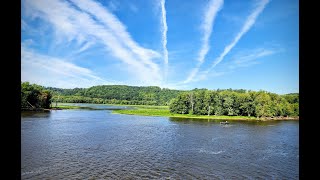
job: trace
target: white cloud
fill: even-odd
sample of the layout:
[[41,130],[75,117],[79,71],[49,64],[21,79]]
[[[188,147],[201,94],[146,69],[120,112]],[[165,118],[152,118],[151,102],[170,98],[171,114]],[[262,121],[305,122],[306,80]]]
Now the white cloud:
[[21,20],[21,30],[27,30],[28,26],[26,22],[22,19]]
[[185,81],[182,82],[184,83],[188,83],[192,81],[198,72],[200,67],[201,66],[196,66],[198,67],[193,68]]
[[249,16],[245,22],[241,30],[240,31],[229,45],[226,46],[224,50],[215,60],[210,68],[205,71],[201,72],[203,78],[196,78],[199,80],[203,80],[214,67],[219,64],[230,51],[238,42],[245,33],[249,31],[252,26],[255,22],[257,18],[263,10],[267,4],[268,4],[269,0],[261,0],[257,5],[257,6]]
[[192,69],[192,71],[184,82],[185,83],[191,82],[198,72],[200,67],[203,63],[205,61],[205,57],[209,51],[210,49],[209,40],[212,33],[213,26],[215,18],[218,12],[219,12],[223,5],[223,0],[211,0],[208,5],[204,12],[204,17],[203,21],[201,25],[201,29],[203,30],[202,45],[201,50],[200,48],[199,54],[197,58],[198,63],[196,67]]
[[276,50],[271,49],[259,48],[260,49],[256,49],[248,51],[242,51],[238,53],[232,58],[231,58],[229,66],[230,69],[234,69],[240,67],[246,67],[259,63],[257,60],[260,58],[267,56],[269,56],[279,52],[281,52]]
[[36,43],[31,39],[28,39],[24,40],[21,44],[21,46],[27,47],[28,46],[34,45]]
[[230,44],[226,46],[224,50],[220,55],[213,63],[213,64],[209,70],[209,71],[222,61],[224,58],[230,51],[238,42],[245,33],[249,31],[252,26],[255,22],[257,17],[258,17],[265,7],[269,1],[270,0],[261,0],[263,1],[259,1],[258,7],[250,14],[243,26],[241,30]]
[[[115,57],[130,67],[130,72],[145,84],[161,82],[162,78],[158,65],[151,61],[154,58],[160,57],[159,53],[142,47],[132,39],[126,28],[116,17],[100,4],[92,1],[71,1],[83,11],[80,11],[69,3],[56,0],[47,1],[37,0],[29,0],[24,2],[30,16],[39,18],[52,24],[55,30],[58,42],[70,42],[75,39],[79,45],[84,44],[83,46],[79,48],[82,51],[86,50],[92,43],[102,43],[109,52]],[[93,15],[95,19],[92,18]]]
[[109,84],[116,84],[120,82],[114,81],[108,81],[101,78],[94,74],[90,69],[84,68],[68,62],[64,59],[57,58],[40,54],[35,52],[31,49],[28,49],[22,46],[21,51],[21,80],[39,84],[46,86],[61,87],[65,88],[84,87],[89,87],[94,85]]
[[209,50],[210,49],[209,40],[212,33],[213,26],[215,18],[217,14],[221,9],[223,5],[223,0],[211,0],[209,4],[207,9],[206,9],[202,25],[201,25],[203,30],[202,47],[199,53],[198,59],[197,60],[202,63],[204,61],[205,57]]
[[276,53],[278,53],[282,51],[281,49],[277,50],[273,49],[259,48],[258,49],[248,50],[244,50],[239,52],[231,58],[229,62],[225,64],[220,68],[220,72],[215,71],[211,71],[209,75],[209,70],[199,72],[199,74],[195,77],[188,82],[196,82],[224,75],[230,73],[234,72],[237,69],[243,67],[247,67],[260,63],[258,60],[263,57],[270,56]]
[[[207,71],[203,71],[199,72],[195,70],[193,70],[192,73],[196,73],[198,72],[197,76],[196,76],[188,81],[188,83],[196,82],[204,80],[211,78],[212,78],[224,75],[225,74],[229,72],[227,71],[215,72],[215,71],[210,73],[209,75]],[[181,83],[185,84],[187,83],[183,82]]]
[[241,64],[246,63],[250,61],[256,60],[258,58],[274,54],[275,52],[276,51],[265,49],[259,49],[255,50],[255,52],[250,52],[252,53],[239,57],[239,55],[235,61],[236,64]]
[[141,47],[138,43],[134,41],[130,35],[126,30],[126,27],[120,22],[116,16],[115,16],[107,9],[98,3],[90,0],[71,0],[72,2],[84,11],[90,14],[96,18],[106,26],[115,37],[117,40],[121,42],[123,46],[127,46],[132,53],[137,56],[136,58],[143,60],[141,61],[147,65],[148,65],[156,71],[159,70],[156,64],[150,60],[157,57],[161,57],[159,53],[155,51]]
[[162,27],[161,25],[162,37],[162,41],[163,53],[165,68],[165,79],[167,78],[168,68],[168,58],[167,41],[167,34],[168,28],[166,20],[166,13],[165,4],[165,0],[161,0],[161,21]]
[[89,42],[85,42],[76,53],[80,53],[88,49],[89,47],[90,49],[90,45],[91,46],[95,43],[91,41],[87,41]]

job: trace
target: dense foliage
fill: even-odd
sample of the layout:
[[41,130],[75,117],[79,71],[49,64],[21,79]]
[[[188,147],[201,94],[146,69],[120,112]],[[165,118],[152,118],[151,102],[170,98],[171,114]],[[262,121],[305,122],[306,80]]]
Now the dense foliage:
[[24,108],[50,108],[52,95],[50,91],[46,90],[41,86],[34,84],[30,84],[27,82],[25,82],[21,84],[21,107]]
[[111,104],[136,105],[169,105],[170,100],[177,96],[180,92],[184,92],[183,91],[167,89],[154,86],[144,87],[133,86],[119,85],[104,85],[100,86],[95,86],[88,88],[84,88],[64,89],[47,87],[48,90],[52,91],[53,95],[53,102],[78,103],[88,103]]
[[270,117],[281,116],[299,116],[299,94],[295,94],[279,95],[263,91],[242,91],[226,90],[219,90],[215,91],[213,90],[199,89],[181,93],[176,98],[172,99],[169,107],[171,113],[185,114],[208,115],[217,115],[240,116]]
[[263,91],[247,91],[242,89],[238,90],[229,89],[225,90],[217,89],[219,90],[196,89],[189,91],[174,90],[152,86],[144,87],[120,85],[107,85],[95,86],[88,88],[63,89],[59,88],[44,87],[26,82],[21,84],[21,99],[22,107],[27,107],[31,106],[49,108],[51,102],[80,103],[114,104],[131,105],[169,105],[170,113],[202,115],[208,115],[247,116],[263,117],[286,116],[299,116],[299,93],[280,95]]

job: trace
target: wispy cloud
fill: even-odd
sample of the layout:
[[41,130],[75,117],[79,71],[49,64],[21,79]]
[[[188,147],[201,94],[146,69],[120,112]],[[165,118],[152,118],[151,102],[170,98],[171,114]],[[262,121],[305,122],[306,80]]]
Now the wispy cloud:
[[99,77],[93,73],[90,69],[84,68],[68,62],[64,59],[49,56],[37,53],[32,50],[22,46],[21,49],[21,80],[39,84],[47,86],[61,87],[65,88],[84,87],[89,87],[94,85],[109,84],[116,84],[121,83],[116,81],[108,81]]
[[21,43],[21,46],[28,47],[26,46],[30,46],[36,43],[31,39],[27,39],[25,40]]
[[206,8],[205,14],[202,25],[201,26],[203,30],[202,46],[199,53],[197,60],[202,63],[205,59],[206,54],[207,54],[210,49],[209,40],[212,33],[213,26],[215,18],[218,12],[219,12],[223,5],[223,0],[211,0],[209,4],[207,10]]
[[[263,0],[261,1],[260,1],[256,4],[257,6],[248,17],[245,22],[241,29],[231,43],[225,47],[224,51],[214,60],[212,65],[211,66],[211,67],[206,70],[199,73],[198,77],[194,77],[196,76],[199,69],[200,68],[194,68],[191,73],[187,80],[184,83],[200,81],[206,79],[210,76],[209,73],[216,65],[218,65],[231,50],[238,42],[244,34],[248,32],[255,22],[257,18],[262,12],[267,4],[268,4],[269,0]],[[226,73],[222,72],[218,74],[221,75]]]
[[[186,83],[184,82],[186,81],[182,81],[175,83],[176,87],[189,87],[188,83],[196,82],[204,80],[211,78],[213,78],[221,76],[226,74],[232,71],[228,70],[224,70],[226,71],[214,71],[209,74],[205,71],[201,71],[196,74],[198,75],[194,77],[190,82]],[[193,71],[192,72],[193,74]]]
[[226,74],[230,71],[214,71],[209,74],[207,72],[203,71],[202,72],[198,72],[200,73],[191,81],[194,82],[200,81],[210,78],[218,77]]
[[119,4],[118,5],[119,1],[110,0],[107,6],[108,6],[108,9],[113,12],[118,10]]
[[163,53],[165,68],[165,79],[167,78],[168,68],[168,58],[167,41],[167,34],[168,28],[166,20],[166,13],[165,4],[165,0],[161,0],[161,21],[162,27],[161,25],[162,37],[162,41]]
[[21,30],[26,30],[28,27],[27,23],[22,19],[21,20]]
[[135,13],[137,13],[139,11],[138,7],[134,4],[133,3],[129,3],[128,5],[130,10],[134,12]]
[[212,78],[220,76],[227,74],[232,73],[238,69],[239,68],[249,67],[250,66],[261,63],[260,59],[267,56],[270,56],[283,51],[282,49],[264,48],[256,48],[258,49],[248,50],[243,50],[237,53],[231,58],[230,59],[228,63],[223,64],[219,71],[214,70],[209,73],[208,71],[202,71],[198,73],[198,75],[191,81],[194,82],[201,81],[210,78]]
[[219,12],[223,5],[223,0],[211,0],[208,5],[204,12],[204,17],[203,21],[201,25],[201,29],[203,30],[202,45],[201,50],[200,48],[199,54],[197,58],[198,63],[196,67],[192,69],[192,71],[184,82],[185,83],[187,83],[193,80],[194,76],[198,73],[200,67],[203,63],[205,59],[205,57],[210,49],[209,40],[212,33],[213,26],[215,18],[218,12]]
[[96,18],[106,26],[117,39],[117,40],[121,42],[123,46],[127,46],[131,52],[133,52],[136,57],[137,58],[141,59],[143,63],[150,66],[155,70],[159,70],[156,64],[150,60],[157,57],[161,57],[159,53],[155,51],[141,47],[138,43],[134,41],[130,35],[126,30],[126,27],[121,23],[117,17],[113,15],[110,11],[97,2],[96,2],[89,0],[71,0],[72,2],[84,11],[90,14]]
[[262,0],[257,4],[257,8],[254,9],[254,10],[249,16],[245,22],[241,30],[236,36],[230,44],[226,46],[224,50],[220,55],[213,63],[211,67],[205,72],[209,72],[218,64],[219,64],[230,51],[238,42],[245,33],[249,31],[252,26],[255,22],[257,18],[263,10],[267,4],[268,4],[269,0]]
[[109,52],[115,57],[131,67],[131,72],[146,84],[152,84],[161,82],[162,78],[158,65],[151,60],[154,58],[160,57],[159,53],[150,49],[143,48],[131,38],[130,34],[126,31],[126,27],[111,13],[99,3],[92,1],[85,1],[81,0],[77,1],[71,0],[72,3],[83,11],[80,11],[68,2],[56,0],[47,1],[35,0],[29,0],[24,2],[28,11],[30,16],[39,18],[52,24],[56,32],[57,38],[64,42],[70,42],[75,39],[78,43],[84,45],[79,48],[83,51],[87,49],[92,43],[102,43]]
[[77,58],[87,54],[89,53],[89,54],[93,52],[89,51],[86,51],[90,48],[95,45],[96,42],[94,41],[87,41],[80,45],[79,49],[71,52],[66,56],[66,58],[72,60],[77,59]]
[[243,52],[237,54],[232,58],[230,63],[232,63],[229,67],[230,69],[234,69],[240,67],[247,67],[258,63],[257,61],[258,59],[263,57],[272,55],[279,52],[279,51],[274,50],[270,49],[260,48],[258,49],[252,50],[248,52],[243,53]]
[[81,48],[76,52],[79,53],[80,53],[86,50],[92,45],[95,43],[89,41],[89,42],[84,43]]

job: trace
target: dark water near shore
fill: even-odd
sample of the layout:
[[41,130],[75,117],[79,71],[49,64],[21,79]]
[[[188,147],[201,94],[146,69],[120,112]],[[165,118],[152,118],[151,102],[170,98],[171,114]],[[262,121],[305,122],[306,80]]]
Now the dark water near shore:
[[161,117],[150,117],[113,114],[108,110],[59,110],[46,113],[22,113],[21,126],[21,179],[153,179],[237,179],[298,179],[299,175],[299,121],[248,122],[232,121],[230,125],[221,125],[217,122],[186,120]]

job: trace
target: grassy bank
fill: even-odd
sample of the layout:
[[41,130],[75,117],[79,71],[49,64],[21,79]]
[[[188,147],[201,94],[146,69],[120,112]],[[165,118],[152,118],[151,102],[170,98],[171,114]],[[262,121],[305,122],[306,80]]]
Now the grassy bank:
[[59,105],[61,106],[54,107],[51,109],[78,109],[81,107],[77,106],[65,106]]
[[170,113],[169,109],[135,109],[133,110],[116,110],[112,111],[115,113],[122,114],[134,115],[151,116],[159,116],[168,117],[187,118],[208,119],[212,119],[231,120],[258,120],[258,119],[254,117],[238,116],[213,116],[201,115],[183,114],[176,114]]
[[159,109],[155,107],[145,107],[141,108],[126,110],[114,110],[113,113],[122,114],[134,115],[151,116],[159,116],[168,117],[187,118],[205,119],[220,120],[298,120],[298,118],[291,118],[293,117],[287,118],[262,118],[243,116],[219,116],[209,115],[211,116],[203,115],[181,114],[176,114],[170,113],[169,108],[167,107],[163,107]]

